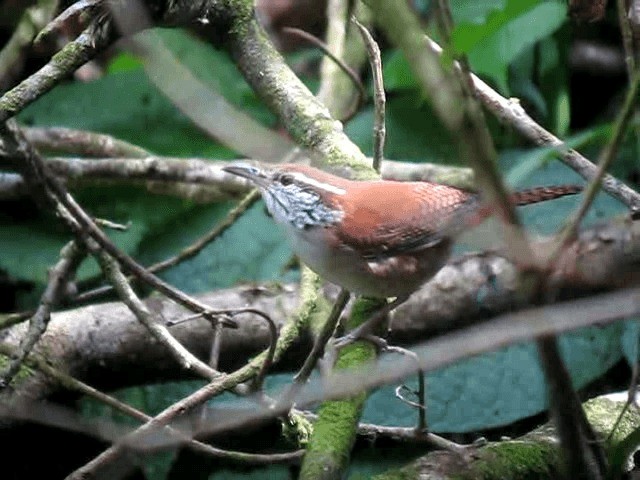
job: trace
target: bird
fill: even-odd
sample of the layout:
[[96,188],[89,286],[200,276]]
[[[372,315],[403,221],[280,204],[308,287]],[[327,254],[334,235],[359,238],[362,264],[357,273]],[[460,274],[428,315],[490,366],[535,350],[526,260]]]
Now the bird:
[[[427,181],[350,180],[304,164],[276,164],[270,165],[238,163],[222,167],[225,172],[247,179],[259,189],[267,209],[275,221],[283,226],[293,251],[302,261],[323,278],[342,287],[352,293],[369,297],[405,299],[435,275],[448,261],[456,237],[494,213],[477,193],[447,185]],[[533,188],[512,193],[509,200],[516,206],[532,204],[578,193],[583,189],[578,184]]]

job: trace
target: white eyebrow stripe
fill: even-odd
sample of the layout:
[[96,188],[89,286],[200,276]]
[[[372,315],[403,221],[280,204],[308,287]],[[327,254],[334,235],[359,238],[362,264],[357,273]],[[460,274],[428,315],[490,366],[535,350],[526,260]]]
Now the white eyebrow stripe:
[[306,183],[310,185],[324,190],[338,195],[342,195],[347,194],[345,190],[330,184],[318,181],[303,174],[304,173],[296,172],[293,175],[294,177],[302,182]]

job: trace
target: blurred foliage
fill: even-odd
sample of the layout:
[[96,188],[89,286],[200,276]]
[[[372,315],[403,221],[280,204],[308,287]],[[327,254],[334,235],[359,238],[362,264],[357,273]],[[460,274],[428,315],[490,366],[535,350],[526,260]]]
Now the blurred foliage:
[[[451,3],[456,24],[448,54],[467,53],[473,70],[505,95],[517,95],[531,114],[544,126],[594,158],[610,134],[610,123],[601,122],[579,132],[571,132],[571,103],[582,100],[571,97],[567,59],[572,40],[564,2],[553,0],[458,0]],[[234,158],[234,152],[209,139],[195,127],[147,80],[138,59],[124,52],[111,61],[103,78],[86,83],[72,81],[62,84],[27,108],[18,119],[25,124],[73,127],[107,133],[135,143],[157,154],[206,157],[212,160]],[[515,345],[503,350],[468,360],[428,376],[429,424],[435,431],[468,431],[503,425],[545,409],[544,383],[532,345]],[[76,191],[79,201],[94,215],[118,222],[133,222],[128,232],[110,233],[117,245],[147,264],[174,254],[212,227],[230,209],[228,204],[200,205],[131,188],[109,186]],[[191,292],[268,279],[293,280],[294,276],[282,273],[291,253],[261,205],[254,207],[224,235],[195,258],[164,274],[172,283]],[[457,165],[465,163],[419,90],[403,55],[389,47],[384,53],[384,76],[388,95],[386,158]],[[13,278],[33,282],[40,290],[46,282],[46,273],[69,236],[59,222],[27,205],[19,215],[13,203],[0,206],[0,268]],[[275,120],[235,69],[227,55],[180,31],[160,30],[164,43],[202,82],[223,93],[228,100],[266,125],[275,126]],[[631,361],[638,359],[638,323],[631,321],[604,328],[593,328],[562,337],[562,350],[578,388],[601,376],[624,355]],[[513,134],[489,119],[500,156],[500,166],[508,182],[515,187],[579,181],[577,175],[559,163],[553,148],[526,148]],[[368,403],[364,420],[391,425],[414,425],[415,413],[397,402],[390,387],[376,391]],[[520,210],[525,224],[535,232],[552,233],[577,206],[578,198],[568,198]],[[146,387],[127,391],[126,398],[152,414],[194,388],[193,382],[150,389]],[[346,127],[347,134],[366,152],[371,155],[373,107],[367,104]],[[608,196],[601,194],[586,220],[587,224],[622,213],[624,209]],[[632,140],[623,146],[614,172],[625,179],[634,173],[637,148]],[[80,270],[80,279],[87,279],[99,273],[94,262],[86,262]],[[273,377],[269,384],[275,389],[290,377]],[[211,478],[232,478],[230,471]],[[160,468],[152,478],[164,478]],[[428,13],[432,7],[423,3],[422,10]],[[237,399],[226,397],[237,408]]]

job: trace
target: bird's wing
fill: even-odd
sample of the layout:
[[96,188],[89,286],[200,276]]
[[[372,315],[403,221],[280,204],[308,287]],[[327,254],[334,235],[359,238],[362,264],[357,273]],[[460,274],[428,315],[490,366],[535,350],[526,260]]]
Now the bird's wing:
[[457,233],[464,227],[465,217],[474,211],[478,203],[476,195],[453,187],[425,182],[394,182],[394,188],[389,188],[390,181],[369,183],[365,187],[355,184],[349,191],[349,201],[342,204],[344,215],[337,237],[347,247],[359,251],[366,258],[383,258],[419,250],[435,245]]

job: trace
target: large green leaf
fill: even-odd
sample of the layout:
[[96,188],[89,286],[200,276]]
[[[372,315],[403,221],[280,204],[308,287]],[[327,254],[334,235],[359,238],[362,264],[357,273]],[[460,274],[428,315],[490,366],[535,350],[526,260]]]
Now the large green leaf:
[[[436,117],[426,101],[421,100],[420,95],[417,91],[412,90],[398,94],[387,101],[386,116],[386,127],[387,133],[384,154],[386,158],[427,161],[437,163],[455,164],[460,162],[457,149],[453,143],[449,134]],[[373,153],[373,107],[369,106],[362,111],[344,128],[346,132],[367,156]]]
[[[140,145],[156,153],[169,155],[232,158],[235,153],[206,137],[160,93],[130,56],[120,58],[120,71],[88,83],[72,82],[60,85],[20,113],[19,120],[25,124],[40,126],[62,126],[107,133]],[[131,254],[137,254],[144,238],[165,230],[186,218],[190,219],[171,233],[170,237],[192,238],[197,229],[220,215],[218,207],[201,207],[188,202],[158,195],[151,195],[137,188],[117,188],[109,186],[76,192],[80,203],[96,216],[124,223],[131,221],[131,226],[127,232],[111,234],[116,244]],[[40,214],[25,218],[8,211],[0,214],[0,267],[13,277],[43,284],[46,280],[46,271],[56,261],[60,248],[71,237],[55,218]],[[203,82],[223,92],[228,99],[259,120],[268,121],[273,118],[255,97],[227,56],[181,32],[165,30],[159,32],[165,43]],[[83,279],[97,273],[97,266],[90,262],[80,268],[79,278]],[[275,270],[253,268],[250,273],[265,274],[255,278],[249,275],[244,279],[273,278]],[[158,241],[145,248],[145,255],[153,256],[152,245],[158,247]],[[174,253],[165,248],[163,254]]]
[[[428,422],[430,430],[438,432],[469,432],[501,426],[538,413],[547,408],[546,386],[534,344],[512,345],[505,349],[465,360],[427,376],[427,402]],[[594,327],[560,337],[562,355],[571,374],[575,387],[580,388],[602,375],[621,358],[621,336],[624,328],[621,323],[604,328]],[[416,426],[416,411],[396,400],[392,387],[386,387],[375,392],[368,401],[364,415],[364,421],[389,425]],[[411,378],[406,383],[415,389],[415,380]]]
[[[465,54],[470,52],[477,46],[490,37],[498,32],[511,21],[524,14],[540,3],[540,0],[507,0],[503,7],[491,10],[482,22],[461,22],[456,25],[451,35],[451,39],[452,45],[456,54]],[[476,3],[481,4],[484,2],[477,2]]]
[[[141,145],[153,151],[176,155],[211,154],[228,157],[231,153],[212,142],[199,132],[149,83],[140,69],[107,76],[91,83],[72,83],[59,86],[26,109],[19,117],[20,121],[30,125],[71,127],[108,133]],[[76,193],[81,203],[94,215],[116,221],[132,223],[128,231],[111,235],[115,242],[128,253],[135,253],[142,238],[163,223],[186,213],[194,206],[190,203],[158,195],[151,195],[137,188],[98,187]],[[0,266],[12,276],[41,283],[45,281],[45,272],[55,261],[61,247],[69,238],[55,220],[42,215],[34,218],[9,221],[0,217],[1,244],[3,253],[0,257]],[[98,273],[94,264],[80,269],[80,279]],[[30,233],[38,239],[33,242],[24,242],[24,233]]]
[[457,0],[450,3],[453,19],[455,24],[467,23],[476,24],[480,24],[485,22],[488,15],[495,11],[505,10],[507,0],[484,0],[480,1],[474,0]]
[[383,61],[383,79],[386,92],[407,89],[418,90],[420,87],[414,76],[410,66],[401,50],[393,50]]
[[[281,231],[265,213],[264,205],[260,203],[252,208],[215,242],[208,246],[194,258],[175,267],[163,275],[168,281],[190,292],[196,292],[232,286],[238,283],[260,280],[295,280],[295,275],[284,276],[283,270],[291,258],[292,254]],[[227,210],[223,208],[210,206],[196,209],[193,215],[183,218],[177,218],[157,231],[153,237],[148,237],[142,242],[140,258],[147,264],[174,254],[191,241],[212,227]]]
[[174,155],[200,155],[231,156],[232,153],[216,144],[197,129],[149,82],[141,68],[108,75],[100,79],[87,83],[76,82],[60,85],[28,107],[17,118],[26,125],[43,126],[62,126],[106,133],[137,144],[159,154]]
[[639,362],[640,362],[640,323],[637,318],[628,320],[624,324],[624,335],[622,343],[623,354],[630,366],[633,366]]
[[[556,31],[564,22],[566,15],[566,6],[562,3],[554,1],[540,3],[514,18],[510,18],[508,22],[499,24],[499,28],[488,27],[490,31],[488,35],[484,36],[481,43],[468,42],[471,47],[468,56],[472,69],[476,74],[485,75],[492,79],[503,93],[508,93],[508,66],[514,59],[528,47]],[[462,31],[471,26],[461,26]],[[511,0],[512,3],[520,0]]]
[[[78,191],[76,196],[79,202],[87,207],[88,211],[95,216],[130,225],[126,232],[109,232],[114,243],[124,251],[132,253],[136,251],[142,239],[147,235],[151,234],[164,223],[187,216],[194,206],[192,203],[161,195],[152,195],[138,189],[112,187],[108,189],[98,189]],[[2,251],[0,258],[0,266],[14,277],[40,284],[46,283],[48,270],[57,259],[62,246],[72,237],[57,218],[41,213],[35,218],[14,218],[0,211],[0,244]],[[85,279],[98,273],[98,267],[94,261],[83,263],[78,273],[78,279]]]

